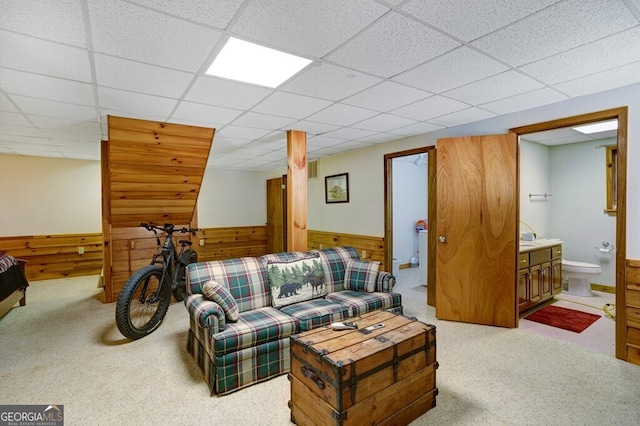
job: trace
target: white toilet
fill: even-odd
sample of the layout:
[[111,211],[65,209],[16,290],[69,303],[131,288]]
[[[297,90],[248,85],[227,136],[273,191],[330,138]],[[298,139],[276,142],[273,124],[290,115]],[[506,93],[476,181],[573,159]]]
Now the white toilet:
[[566,260],[562,259],[562,270],[563,278],[568,279],[568,293],[573,295],[584,296],[593,296],[593,295],[590,285],[590,280],[601,274],[601,269],[600,265]]

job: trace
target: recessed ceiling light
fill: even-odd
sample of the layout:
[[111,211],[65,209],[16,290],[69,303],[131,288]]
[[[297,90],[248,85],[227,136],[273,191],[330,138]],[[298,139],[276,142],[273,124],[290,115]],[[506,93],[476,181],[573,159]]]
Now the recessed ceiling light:
[[229,39],[206,73],[215,76],[273,88],[278,86],[313,61],[234,38]]
[[577,131],[585,134],[589,134],[607,131],[610,130],[614,130],[618,128],[618,120],[612,120],[610,121],[601,122],[582,126],[573,127],[573,129]]

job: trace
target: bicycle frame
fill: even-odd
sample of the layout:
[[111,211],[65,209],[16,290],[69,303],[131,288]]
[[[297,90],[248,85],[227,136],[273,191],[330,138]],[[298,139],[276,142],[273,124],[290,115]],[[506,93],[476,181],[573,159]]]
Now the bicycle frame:
[[[178,270],[177,263],[181,261],[181,255],[184,250],[185,245],[183,243],[179,254],[173,241],[173,226],[170,230],[164,230],[166,233],[164,244],[161,244],[160,237],[156,228],[152,228],[152,230],[156,236],[157,246],[162,248],[160,252],[154,254],[150,263],[151,265],[156,264],[162,267],[162,276],[160,284],[156,292],[153,296],[152,301],[155,302],[159,295],[161,290],[165,284],[165,280],[169,278],[172,291],[177,287],[179,278],[177,275]],[[146,287],[147,283],[145,283],[144,289],[146,292]]]

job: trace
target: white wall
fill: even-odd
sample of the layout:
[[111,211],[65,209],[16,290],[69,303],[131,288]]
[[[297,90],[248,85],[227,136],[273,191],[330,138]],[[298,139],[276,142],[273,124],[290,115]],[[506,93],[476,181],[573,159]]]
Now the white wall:
[[409,263],[412,257],[419,257],[417,252],[418,242],[415,226],[417,220],[427,218],[427,164],[416,165],[412,162],[418,155],[411,156],[394,158],[392,167],[393,197],[393,255],[403,263]]
[[531,232],[530,228],[540,237],[552,238],[550,224],[550,211],[549,206],[552,198],[529,197],[529,194],[552,193],[550,179],[550,166],[549,147],[541,144],[520,140],[520,169],[520,233],[526,233]]
[[100,163],[95,161],[4,155],[0,155],[0,236],[13,236],[36,235],[90,233],[102,232],[101,211],[101,178]]
[[243,226],[257,226],[266,224],[266,183],[267,177],[266,173],[235,170],[227,170],[207,168],[205,172],[198,200],[198,227],[205,228]]
[[600,145],[616,145],[616,139],[594,141],[550,147],[552,194],[550,205],[551,235],[563,239],[563,259],[598,264],[602,267],[602,274],[598,277],[593,278],[592,282],[615,287],[615,253],[601,254],[596,249],[605,240],[616,246],[616,217],[605,214],[606,202],[606,148],[595,148]]

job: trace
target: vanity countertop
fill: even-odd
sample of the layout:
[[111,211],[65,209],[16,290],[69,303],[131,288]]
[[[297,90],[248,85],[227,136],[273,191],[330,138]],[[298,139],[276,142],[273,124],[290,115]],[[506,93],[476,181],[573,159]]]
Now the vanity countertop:
[[563,241],[559,239],[547,238],[549,239],[540,239],[533,241],[519,241],[519,253],[525,253],[536,250],[547,248],[554,246],[559,245],[563,243]]

